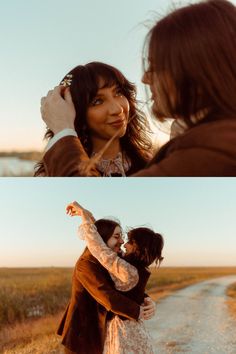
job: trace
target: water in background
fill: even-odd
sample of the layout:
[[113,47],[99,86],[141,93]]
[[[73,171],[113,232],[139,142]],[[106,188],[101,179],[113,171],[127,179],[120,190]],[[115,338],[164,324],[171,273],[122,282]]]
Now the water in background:
[[27,176],[33,176],[34,172],[34,166],[36,162],[35,161],[23,160],[16,157],[0,157],[0,176],[3,177],[9,177],[22,176],[20,177]]

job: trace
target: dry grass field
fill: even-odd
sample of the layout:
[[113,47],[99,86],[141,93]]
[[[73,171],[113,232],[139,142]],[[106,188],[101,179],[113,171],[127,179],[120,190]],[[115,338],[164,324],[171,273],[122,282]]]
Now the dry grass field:
[[155,268],[152,270],[152,274],[148,284],[147,289],[148,293],[152,294],[152,297],[157,300],[171,292],[175,290],[180,289],[192,284],[202,281],[206,279],[228,275],[236,275],[236,267],[160,267],[159,269]]
[[[63,352],[55,332],[61,316],[68,300],[70,296],[70,292],[72,269],[68,268],[44,268],[10,269],[2,268],[0,271],[0,353],[7,354],[62,354]],[[173,267],[162,267],[158,269],[153,268],[147,291],[153,299],[157,300],[176,290],[197,282],[210,278],[233,274],[236,274],[236,267],[195,267],[191,268]],[[232,313],[236,316],[236,306],[234,306],[236,301],[236,283],[228,289],[229,300],[228,304]]]

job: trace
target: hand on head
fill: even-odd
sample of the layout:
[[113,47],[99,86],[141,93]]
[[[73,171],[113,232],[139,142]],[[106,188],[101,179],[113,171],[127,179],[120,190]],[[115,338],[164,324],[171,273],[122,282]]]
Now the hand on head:
[[41,115],[48,128],[55,134],[67,128],[74,129],[74,122],[76,115],[76,113],[69,87],[60,86],[56,86],[54,89],[49,91],[46,97],[41,97]]

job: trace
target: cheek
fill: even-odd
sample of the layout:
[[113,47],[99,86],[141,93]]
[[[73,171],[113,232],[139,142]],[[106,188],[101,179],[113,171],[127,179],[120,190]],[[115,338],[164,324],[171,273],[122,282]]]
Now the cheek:
[[113,248],[116,244],[116,239],[110,238],[107,243],[107,245],[111,248]]
[[92,108],[88,109],[87,114],[87,124],[89,128],[97,130],[96,129],[97,127],[104,122],[104,115],[105,117],[102,107],[95,107],[97,108]]
[[124,97],[122,103],[122,104],[124,111],[127,115],[128,116],[130,109],[130,107],[128,99]]
[[131,250],[130,244],[127,244],[125,247],[128,252],[130,252],[130,248]]

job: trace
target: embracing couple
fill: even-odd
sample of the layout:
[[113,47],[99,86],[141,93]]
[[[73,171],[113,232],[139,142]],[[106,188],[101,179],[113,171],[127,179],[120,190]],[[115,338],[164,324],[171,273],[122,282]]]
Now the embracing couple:
[[179,176],[236,176],[236,68],[234,64],[236,57],[236,6],[229,1],[223,0],[207,0],[177,9],[158,21],[147,36],[144,71],[142,81],[150,88],[153,114],[159,122],[171,117],[173,121],[169,141],[157,152],[153,149],[147,119],[136,98],[136,89],[118,69],[106,64],[94,62],[78,66],[69,72],[62,80],[61,85],[50,91],[41,101],[41,112],[48,129],[46,135],[50,139],[43,159],[36,167],[36,176]]
[[150,354],[154,353],[150,337],[142,321],[153,317],[155,310],[154,302],[145,294],[145,288],[150,275],[149,267],[153,262],[158,264],[162,261],[163,237],[159,234],[148,228],[143,227],[131,229],[128,233],[128,241],[124,244],[125,254],[121,253],[120,247],[124,242],[122,236],[122,229],[118,222],[107,219],[100,219],[96,221],[91,213],[76,202],[67,205],[67,213],[72,216],[78,215],[83,219],[79,231],[80,237],[85,240],[87,247],[77,262],[73,274],[71,298],[58,330],[58,334],[62,336],[62,343],[65,347],[65,353],[98,354]]

